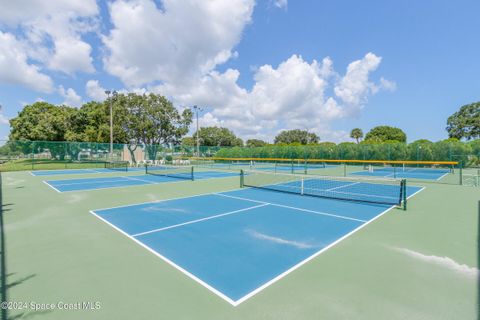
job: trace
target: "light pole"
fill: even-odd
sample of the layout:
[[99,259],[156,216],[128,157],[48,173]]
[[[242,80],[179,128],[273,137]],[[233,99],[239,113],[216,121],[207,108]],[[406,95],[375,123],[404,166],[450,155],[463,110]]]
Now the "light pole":
[[193,108],[194,110],[195,108],[196,116],[196,137],[197,153],[197,157],[200,157],[200,151],[199,134],[199,112],[203,111],[203,109],[202,108],[197,106],[198,105],[194,105]]
[[[112,160],[113,154],[113,108],[112,101],[115,96],[116,98],[117,92],[118,91],[112,90],[114,91],[106,90],[105,93],[107,96],[107,100],[109,100],[110,118],[110,160]],[[112,99],[110,99],[110,94],[112,94]]]

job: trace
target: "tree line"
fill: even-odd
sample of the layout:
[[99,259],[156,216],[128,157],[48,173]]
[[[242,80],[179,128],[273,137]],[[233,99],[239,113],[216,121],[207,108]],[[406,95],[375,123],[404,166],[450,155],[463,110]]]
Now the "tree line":
[[[10,120],[11,130],[9,140],[50,141],[71,141],[107,143],[110,139],[110,105],[113,109],[113,142],[134,145],[140,144],[148,146],[159,145],[179,145],[192,146],[196,145],[197,131],[191,137],[186,136],[192,123],[192,111],[187,108],[180,111],[164,96],[152,94],[119,94],[103,102],[90,102],[83,104],[79,109],[63,105],[58,106],[45,102],[38,102],[25,106],[16,117]],[[480,138],[480,101],[462,107],[448,118],[446,129],[450,138],[469,140]],[[230,129],[218,127],[201,127],[198,133],[199,141],[202,146],[234,146],[261,147],[269,145],[266,141],[258,139],[250,139],[245,142]],[[349,136],[358,143],[370,143],[407,142],[407,136],[401,129],[388,126],[379,126],[370,130],[365,136],[360,128],[353,129]],[[294,129],[279,132],[274,139],[273,145],[312,145],[320,143],[320,136],[306,130]]]
[[237,147],[223,148],[217,151],[215,156],[222,158],[271,158],[294,159],[320,159],[343,160],[401,160],[424,161],[456,161],[461,162],[463,166],[476,165],[480,165],[480,139],[475,140],[465,143],[453,138],[433,142],[424,139],[415,141],[409,144],[390,140],[382,143],[365,141],[360,143],[349,142],[345,142],[337,144],[329,142],[322,142],[317,144],[303,145],[271,145],[260,147],[247,148]]

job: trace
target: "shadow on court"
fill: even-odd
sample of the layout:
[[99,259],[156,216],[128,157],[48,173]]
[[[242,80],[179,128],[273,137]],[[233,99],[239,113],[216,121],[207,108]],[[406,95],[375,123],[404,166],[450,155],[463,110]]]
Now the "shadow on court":
[[[8,301],[8,290],[23,283],[32,278],[36,276],[33,274],[14,280],[8,282],[7,279],[14,277],[16,273],[7,273],[7,267],[6,258],[7,254],[6,249],[6,240],[4,224],[4,216],[6,212],[10,211],[9,207],[13,204],[4,204],[3,189],[2,176],[0,172],[0,275],[1,279],[0,286],[1,302]],[[9,310],[6,308],[1,308],[1,320],[11,320],[30,317],[29,316],[34,314],[38,314],[40,312],[24,312],[14,315],[9,314]]]

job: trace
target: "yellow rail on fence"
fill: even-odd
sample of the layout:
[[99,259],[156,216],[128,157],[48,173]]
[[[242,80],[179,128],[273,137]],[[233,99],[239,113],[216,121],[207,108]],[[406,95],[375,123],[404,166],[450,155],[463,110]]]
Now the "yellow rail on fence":
[[358,163],[397,164],[405,164],[444,165],[457,165],[460,163],[457,161],[422,161],[400,160],[363,160],[359,159],[355,160],[319,159],[296,159],[274,158],[225,158],[217,157],[205,158],[193,157],[192,160],[226,161],[266,161],[289,162],[300,162],[313,163],[317,162],[332,163]]

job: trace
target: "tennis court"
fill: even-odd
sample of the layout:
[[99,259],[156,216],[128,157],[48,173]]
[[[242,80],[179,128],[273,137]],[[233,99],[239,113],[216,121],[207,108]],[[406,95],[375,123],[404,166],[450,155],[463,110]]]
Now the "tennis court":
[[[460,186],[377,176],[345,175],[343,166],[338,166],[331,171],[320,169],[321,174],[339,174],[335,176],[245,169],[229,170],[211,168],[172,165],[144,168],[134,172],[111,171],[90,176],[56,176],[47,179],[54,191],[43,182],[47,176],[33,176],[28,172],[2,173],[3,207],[6,233],[7,274],[9,300],[73,301],[85,297],[100,301],[103,308],[94,312],[97,319],[120,319],[132,309],[123,302],[129,301],[135,306],[135,318],[152,319],[160,315],[170,319],[242,319],[321,318],[334,319],[346,309],[348,314],[340,319],[356,318],[359,309],[369,308],[359,319],[389,318],[391,312],[415,319],[419,309],[437,319],[449,319],[452,313],[468,320],[475,311],[476,276],[470,267],[460,267],[454,260],[468,266],[475,265],[476,257],[469,248],[477,238],[477,224],[470,217],[475,215],[479,190]],[[56,310],[40,314],[47,319],[71,318],[71,311]],[[20,311],[9,311],[11,317],[27,316]],[[90,317],[84,313],[78,313],[78,318]],[[25,201],[25,191],[29,191],[29,201]]]
[[366,170],[353,172],[349,174],[362,176],[381,177],[389,177],[410,179],[433,180],[440,180],[445,177],[449,174],[453,172],[451,169],[441,168],[426,168],[404,167],[383,167],[378,168],[374,168],[370,170]]
[[[108,177],[72,179],[48,180],[43,182],[56,191],[61,193],[65,192],[82,191],[126,187],[147,185],[165,183],[173,183],[184,182],[192,179],[193,178],[188,171],[190,169],[172,170],[165,169],[163,174],[150,174]],[[239,173],[210,171],[200,171],[195,173],[194,179],[197,180],[238,176]],[[145,171],[144,167],[141,171]]]
[[[103,209],[91,210],[93,214],[197,282],[233,305],[239,304],[280,279],[393,208],[383,197],[383,204],[372,202],[385,194],[393,193],[393,186],[380,184],[370,185],[366,183],[356,184],[343,181],[323,180],[321,185],[316,185],[314,198],[298,190],[297,185],[292,181],[270,185],[262,173],[263,184],[256,187],[176,199]],[[259,178],[253,173],[244,177],[245,185],[257,183]],[[407,198],[420,191],[421,187],[406,187]],[[345,198],[346,194],[352,201],[344,201],[327,198],[337,196]],[[398,201],[398,196],[391,200],[393,204]],[[322,192],[330,192],[327,197]],[[285,194],[286,189],[293,190]],[[401,193],[399,187],[395,192]]]
[[[123,171],[128,171],[125,169],[117,169],[119,170],[104,168],[100,168],[96,169],[73,169],[51,170],[43,170],[31,171],[32,176],[39,176],[62,175],[66,175],[75,174],[73,175],[82,174],[96,174],[113,173],[117,173]],[[128,170],[130,172],[141,172],[146,170],[140,167],[129,167]]]

